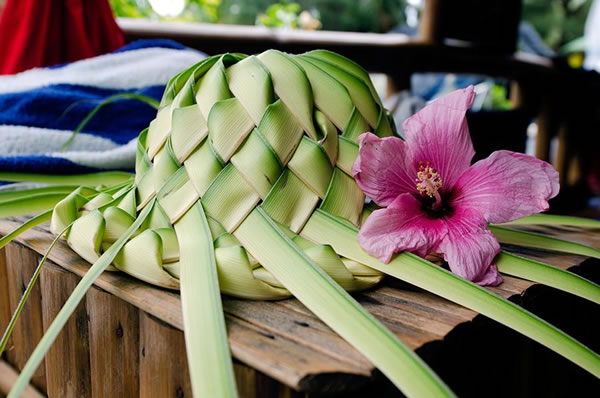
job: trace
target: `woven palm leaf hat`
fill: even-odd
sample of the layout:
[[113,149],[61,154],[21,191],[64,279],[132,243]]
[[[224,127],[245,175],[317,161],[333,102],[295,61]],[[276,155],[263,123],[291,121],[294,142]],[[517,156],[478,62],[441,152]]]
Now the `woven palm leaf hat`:
[[[187,357],[193,394],[198,397],[237,397],[237,392],[220,293],[248,299],[271,300],[295,296],[319,318],[363,354],[409,396],[447,397],[453,394],[438,376],[411,350],[346,292],[369,288],[380,282],[384,273],[373,268],[385,265],[362,251],[357,242],[357,228],[370,211],[365,209],[365,196],[351,176],[352,165],[358,154],[357,137],[368,130],[385,137],[393,134],[393,121],[382,105],[366,72],[348,59],[327,51],[314,51],[301,55],[290,55],[271,50],[256,56],[229,54],[210,57],[170,79],[155,118],[139,136],[136,160],[136,174],[112,186],[78,187],[55,206],[51,216],[51,231],[65,238],[72,249],[93,265],[64,305],[20,375],[10,397],[15,397],[23,390],[57,334],[94,280],[105,270],[119,270],[162,288],[180,289]],[[401,271],[408,281],[432,279],[430,273],[441,272],[457,282],[462,279],[436,266],[426,267],[411,257]],[[45,212],[26,225],[31,226],[44,220]]]
[[394,124],[388,111],[384,109],[367,73],[355,63],[334,53],[321,50],[292,56],[271,49],[257,56],[230,54],[210,57],[173,77],[167,86],[156,118],[139,137],[136,165],[135,188],[127,187],[113,194],[101,193],[86,203],[84,191],[76,191],[56,207],[52,220],[53,232],[58,233],[74,221],[67,235],[68,243],[80,256],[92,263],[131,226],[144,207],[152,206],[150,214],[136,234],[124,247],[114,261],[114,267],[144,281],[166,288],[178,289],[180,273],[179,248],[175,225],[199,201],[205,211],[214,245],[221,292],[229,295],[252,299],[275,299],[287,297],[290,293],[269,270],[263,267],[251,247],[240,242],[253,228],[251,214],[258,207],[299,247],[343,288],[350,291],[368,288],[381,281],[381,273],[358,262],[340,256],[328,245],[319,244],[319,239],[302,237],[303,230],[318,208],[321,216],[329,215],[359,227],[366,198],[351,176],[351,167],[358,153],[357,136],[370,130],[381,136],[391,135]]

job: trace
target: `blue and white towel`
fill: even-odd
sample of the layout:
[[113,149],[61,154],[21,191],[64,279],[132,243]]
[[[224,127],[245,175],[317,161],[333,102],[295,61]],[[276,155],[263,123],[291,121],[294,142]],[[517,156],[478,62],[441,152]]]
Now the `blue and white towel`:
[[136,138],[155,116],[156,110],[142,102],[131,99],[118,100],[101,109],[77,136],[66,151],[60,150],[80,122],[104,99],[114,94],[127,92],[142,94],[160,100],[164,87],[171,76],[204,58],[205,54],[186,48],[169,40],[146,40],[133,43],[112,53],[63,65],[46,68],[37,68],[14,75],[0,76],[0,172],[14,172],[55,174],[75,174],[106,170],[132,170],[135,162]]

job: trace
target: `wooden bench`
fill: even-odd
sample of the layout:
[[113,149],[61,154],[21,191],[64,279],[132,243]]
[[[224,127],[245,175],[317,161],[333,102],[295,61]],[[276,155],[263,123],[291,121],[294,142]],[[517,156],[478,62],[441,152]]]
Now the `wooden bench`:
[[[187,369],[179,294],[151,286],[120,273],[105,272],[96,282],[53,346],[31,383],[38,391],[51,397],[192,397]],[[418,352],[450,385],[460,396],[480,396],[490,382],[496,386],[486,396],[528,396],[527,391],[544,391],[553,396],[566,386],[565,381],[548,379],[548,375],[559,372],[578,388],[588,388],[598,381],[548,350],[472,311],[388,277],[381,287],[355,295],[357,299],[403,341]],[[224,307],[239,389],[242,397],[307,397],[334,396],[398,396],[399,392],[360,354],[335,334],[295,299],[272,302],[255,302],[224,297]],[[50,323],[89,266],[60,241],[52,252],[17,326],[0,367],[0,396],[4,393]],[[590,320],[600,315],[598,306],[518,278],[506,277],[503,284],[490,290],[530,308],[597,350],[599,328]],[[0,328],[4,328],[35,268],[52,239],[47,224],[24,233],[0,253]],[[599,282],[599,264],[578,256],[520,249],[525,254],[563,268],[579,272]],[[561,235],[600,247],[600,235],[579,230],[542,228],[544,232]],[[0,236],[10,231],[23,220],[0,221]],[[476,381],[478,371],[487,374],[487,379]]]

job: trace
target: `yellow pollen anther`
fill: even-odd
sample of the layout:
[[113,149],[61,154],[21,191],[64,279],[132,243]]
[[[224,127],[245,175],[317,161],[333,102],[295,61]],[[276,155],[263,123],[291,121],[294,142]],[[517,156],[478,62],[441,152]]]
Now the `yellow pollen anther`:
[[438,190],[442,187],[443,181],[440,175],[435,168],[431,168],[431,164],[429,161],[425,162],[419,161],[419,171],[417,172],[416,185],[418,192],[422,194],[430,197],[434,197],[438,192]]

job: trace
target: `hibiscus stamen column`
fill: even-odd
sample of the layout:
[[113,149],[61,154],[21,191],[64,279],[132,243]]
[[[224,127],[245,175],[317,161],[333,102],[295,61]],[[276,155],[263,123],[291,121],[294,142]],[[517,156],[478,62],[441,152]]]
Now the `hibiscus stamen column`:
[[442,207],[442,199],[439,191],[442,187],[443,181],[440,175],[435,168],[431,167],[431,161],[424,162],[419,160],[419,170],[417,174],[416,182],[418,192],[431,198],[435,198],[435,202],[431,206],[434,211],[440,210]]

